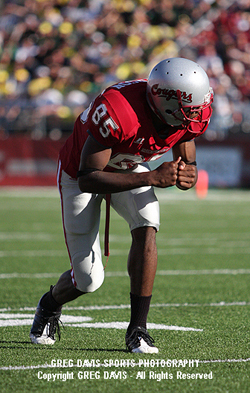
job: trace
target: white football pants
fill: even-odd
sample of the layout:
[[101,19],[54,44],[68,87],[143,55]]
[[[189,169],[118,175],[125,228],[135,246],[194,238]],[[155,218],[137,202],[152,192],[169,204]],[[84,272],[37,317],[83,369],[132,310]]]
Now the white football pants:
[[[71,263],[71,275],[74,286],[79,290],[83,292],[92,292],[99,288],[102,284],[104,279],[104,273],[99,236],[100,212],[101,203],[106,195],[100,194],[81,193],[77,181],[61,170],[59,161],[58,172],[58,185],[60,193],[62,210],[62,216],[65,239]],[[143,187],[119,193],[111,194],[111,205],[116,211],[121,216],[126,220],[129,225],[130,231],[138,227],[149,226],[155,227],[158,232],[159,228],[159,204],[154,192],[153,187]],[[148,165],[139,165],[134,169],[125,171],[143,172],[148,171]]]

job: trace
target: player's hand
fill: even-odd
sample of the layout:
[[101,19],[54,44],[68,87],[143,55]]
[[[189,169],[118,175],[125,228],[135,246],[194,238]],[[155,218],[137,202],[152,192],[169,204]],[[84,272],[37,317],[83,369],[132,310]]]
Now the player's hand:
[[176,184],[178,177],[178,172],[179,164],[181,160],[181,157],[177,157],[179,158],[175,160],[170,162],[165,162],[153,171],[151,173],[153,176],[153,180],[152,185],[156,186],[154,187],[164,188],[176,185]]
[[191,188],[195,185],[197,178],[197,169],[195,165],[190,165],[185,163],[184,161],[180,160],[179,164],[178,165],[177,179],[176,184],[177,187],[183,190],[186,190]]

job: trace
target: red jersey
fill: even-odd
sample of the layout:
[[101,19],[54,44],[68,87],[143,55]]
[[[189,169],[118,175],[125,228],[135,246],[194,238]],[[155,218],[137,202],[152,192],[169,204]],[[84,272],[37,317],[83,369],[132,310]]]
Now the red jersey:
[[204,133],[209,123],[196,123],[192,122],[192,133],[184,128],[173,127],[166,125],[165,130],[165,136],[160,137],[153,123],[151,110],[147,102],[146,95],[147,80],[135,80],[133,81],[122,82],[108,88],[93,101],[88,109],[81,114],[77,119],[75,123],[73,132],[61,150],[59,158],[61,162],[62,169],[73,178],[76,178],[76,174],[79,168],[80,158],[81,152],[88,135],[91,135],[98,143],[104,147],[112,149],[111,158],[105,170],[127,169],[143,162],[155,160],[159,158],[178,142],[187,141],[191,140]]

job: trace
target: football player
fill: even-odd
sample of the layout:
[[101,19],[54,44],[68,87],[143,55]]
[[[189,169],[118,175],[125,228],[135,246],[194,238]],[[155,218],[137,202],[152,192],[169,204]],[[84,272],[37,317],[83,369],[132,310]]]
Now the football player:
[[[99,240],[100,207],[103,199],[110,200],[111,205],[127,222],[131,232],[132,242],[128,257],[128,270],[130,281],[131,316],[125,339],[129,352],[148,353],[158,353],[158,349],[147,330],[147,320],[157,263],[156,233],[159,229],[159,206],[153,187],[165,188],[175,186],[186,191],[195,185],[197,178],[195,138],[204,133],[208,125],[212,112],[213,93],[206,72],[195,62],[182,58],[171,58],[162,61],[153,68],[147,80],[135,80],[118,83],[108,88],[93,101],[87,110],[78,117],[75,123],[73,133],[69,137],[60,152],[58,170],[58,183],[61,199],[63,227],[71,265],[71,269],[62,274],[58,281],[39,301],[30,334],[31,343],[42,344],[54,344],[56,331],[60,332],[58,323],[61,313],[62,305],[84,294],[95,291],[102,285],[104,278],[104,271]],[[159,158],[172,148],[173,161],[164,163],[154,170],[149,170],[148,162]]]

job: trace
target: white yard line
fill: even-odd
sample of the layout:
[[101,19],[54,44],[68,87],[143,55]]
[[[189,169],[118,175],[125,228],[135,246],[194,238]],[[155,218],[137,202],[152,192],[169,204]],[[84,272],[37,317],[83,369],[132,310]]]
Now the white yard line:
[[36,273],[32,274],[28,273],[8,273],[4,274],[0,274],[0,279],[5,279],[24,278],[34,278],[38,279],[49,278],[59,278],[60,274],[61,273]]
[[[222,247],[209,247],[195,248],[189,249],[191,248],[180,247],[164,249],[158,248],[158,255],[164,256],[173,255],[229,255],[250,254],[250,247],[245,246],[239,247],[241,248],[229,246]],[[25,257],[29,258],[40,257],[58,257],[67,256],[66,250],[8,250],[6,251],[0,251],[0,258],[13,257]],[[110,252],[111,256],[124,256],[128,254],[128,250],[115,249],[111,249]]]
[[[43,197],[53,198],[55,197],[59,199],[59,195],[57,187],[1,187],[0,192],[0,197],[11,197],[15,198],[24,197],[22,198],[40,197],[45,198]],[[206,199],[201,201],[202,203],[208,201],[236,202],[249,201],[250,192],[247,190],[217,190],[209,189]],[[195,190],[190,190],[189,192],[185,193],[175,188],[173,188],[166,190],[156,189],[155,190],[158,197],[160,201],[166,201],[179,202],[179,200],[192,200],[199,201],[195,192]]]
[[66,258],[67,254],[66,251],[60,250],[14,250],[10,251],[0,251],[0,258],[7,257],[58,257],[65,256]]
[[[188,275],[186,276],[193,275],[241,275],[250,274],[250,269],[203,269],[199,270],[158,270],[155,275],[162,276],[174,276],[178,275],[182,276]],[[60,273],[18,273],[15,272],[11,273],[4,273],[0,274],[0,279],[28,278],[38,278],[38,279],[59,277]],[[105,274],[106,277],[127,277],[128,273],[126,271],[108,272],[108,270]]]
[[51,241],[53,240],[57,237],[49,233],[37,232],[38,233],[26,232],[0,232],[0,241],[4,241],[3,242],[16,240],[21,241],[31,240],[46,241]]
[[249,362],[250,360],[250,358],[242,359],[243,358],[239,359],[224,359],[208,360],[199,360],[199,363],[234,363]]
[[[243,301],[239,302],[226,302],[222,301],[217,303],[161,303],[151,304],[150,308],[156,308],[179,307],[228,307],[239,306],[241,307],[246,306],[250,306],[250,302]],[[66,311],[72,311],[76,310],[81,311],[91,311],[110,310],[114,310],[129,309],[131,305],[127,304],[121,305],[105,305],[97,306],[99,305],[91,306],[65,306],[63,309]],[[11,312],[35,311],[36,307],[22,307],[18,308],[0,308],[0,313]]]
[[[222,302],[216,303],[165,303],[159,304],[161,303],[151,304],[150,308],[157,308],[178,307],[221,307],[242,306],[249,306],[250,302]],[[65,306],[65,310],[76,310],[91,311],[98,310],[96,311],[102,310],[129,309],[130,305],[128,304],[126,305],[118,305],[96,306],[80,306],[76,307],[72,306]],[[28,311],[29,309],[25,308],[27,309],[23,309],[23,311]],[[6,308],[2,310],[6,311]],[[17,310],[21,311],[21,308]]]
[[[10,366],[0,367],[0,370],[7,371],[12,370],[10,371],[23,370],[43,369],[52,368],[58,368],[62,370],[71,369],[75,367],[75,368],[79,368],[80,367],[76,365],[78,364],[73,364],[73,366],[67,367],[58,366],[45,363],[45,364],[38,365],[24,366],[25,365],[17,366]],[[224,363],[242,363],[249,362],[250,358],[246,358],[246,359],[241,358],[239,359],[225,359],[205,360],[199,360],[199,364]],[[107,365],[105,364],[102,364],[98,365],[98,369],[100,369],[100,367],[107,367]],[[171,361],[171,359],[159,359],[159,363],[162,360],[166,361],[169,360]],[[140,366],[141,368],[141,363],[135,363],[135,366]]]

